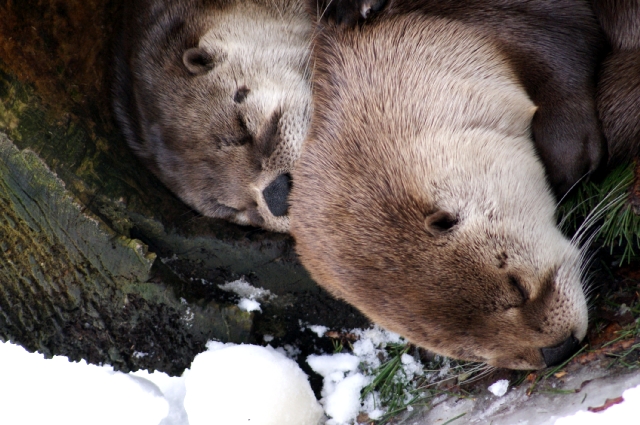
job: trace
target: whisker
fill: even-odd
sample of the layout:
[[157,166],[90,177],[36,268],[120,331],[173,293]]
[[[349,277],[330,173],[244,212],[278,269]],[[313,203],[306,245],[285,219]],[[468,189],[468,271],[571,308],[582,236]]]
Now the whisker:
[[581,183],[581,182],[591,173],[587,172],[580,177],[569,189],[557,203],[556,208],[562,203],[571,191]]

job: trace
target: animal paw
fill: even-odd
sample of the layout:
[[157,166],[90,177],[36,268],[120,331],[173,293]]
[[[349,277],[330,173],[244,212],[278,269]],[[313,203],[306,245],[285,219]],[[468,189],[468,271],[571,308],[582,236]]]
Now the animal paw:
[[549,182],[557,198],[560,199],[585,177],[596,170],[600,165],[605,155],[605,146],[598,119],[593,102],[586,103],[573,100],[568,100],[562,103],[550,105],[541,105],[535,115],[533,120],[532,127],[534,142],[546,170]]

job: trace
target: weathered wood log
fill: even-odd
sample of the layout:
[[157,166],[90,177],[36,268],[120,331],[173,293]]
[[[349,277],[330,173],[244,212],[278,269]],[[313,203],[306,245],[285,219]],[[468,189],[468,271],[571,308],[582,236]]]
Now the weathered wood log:
[[[125,145],[109,114],[108,75],[110,40],[118,19],[120,0],[10,0],[0,5],[0,196],[0,339],[11,340],[49,355],[63,355],[96,363],[111,363],[117,370],[156,369],[178,375],[210,339],[238,342],[261,342],[264,334],[275,336],[278,344],[306,341],[314,336],[300,329],[300,321],[340,328],[366,324],[365,319],[352,308],[335,300],[317,286],[298,263],[289,237],[202,217],[180,202],[140,164]],[[218,285],[241,277],[276,294],[264,302],[261,313],[246,313],[235,307],[236,297],[218,289]]]

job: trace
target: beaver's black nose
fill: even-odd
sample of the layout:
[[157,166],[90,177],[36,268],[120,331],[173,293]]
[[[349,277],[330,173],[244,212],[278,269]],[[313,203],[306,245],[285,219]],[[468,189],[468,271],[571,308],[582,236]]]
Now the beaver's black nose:
[[579,345],[579,341],[572,335],[560,344],[553,347],[543,348],[541,350],[542,355],[546,365],[549,366],[553,366],[559,364],[571,356],[575,352]]
[[291,175],[287,173],[286,174],[282,174],[272,181],[263,191],[263,196],[269,209],[274,216],[283,216],[287,214],[288,208],[288,204],[287,200],[291,187]]

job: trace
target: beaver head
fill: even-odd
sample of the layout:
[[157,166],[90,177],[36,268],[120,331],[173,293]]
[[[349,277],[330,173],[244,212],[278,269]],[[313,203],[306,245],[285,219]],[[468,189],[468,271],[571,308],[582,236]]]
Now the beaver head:
[[291,228],[302,263],[308,268],[314,279],[334,294],[353,304],[377,323],[436,353],[517,369],[540,368],[563,359],[586,334],[587,310],[581,279],[581,253],[556,227],[555,202],[531,139],[531,122],[536,109],[505,59],[489,40],[461,23],[411,14],[348,30],[328,26],[320,31],[314,48],[313,109],[310,131],[293,176],[294,185],[291,196]]
[[115,109],[131,147],[151,170],[186,203],[205,215],[280,231],[288,231],[287,200],[290,184],[290,172],[299,155],[299,149],[308,127],[310,95],[307,68],[310,27],[300,5],[284,0],[275,5],[267,2],[229,2],[207,9],[195,2],[157,3],[154,7],[133,13],[124,43],[128,53],[118,69]]

